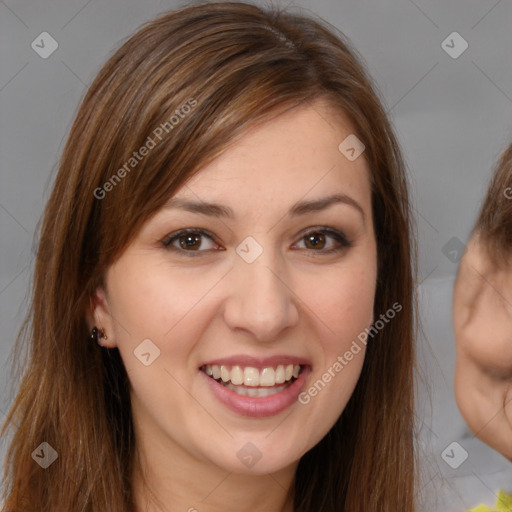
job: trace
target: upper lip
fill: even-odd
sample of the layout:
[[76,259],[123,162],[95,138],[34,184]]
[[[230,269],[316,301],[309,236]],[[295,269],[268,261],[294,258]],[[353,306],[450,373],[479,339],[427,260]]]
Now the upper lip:
[[267,357],[257,357],[246,355],[235,355],[227,357],[206,361],[200,365],[200,368],[204,366],[211,365],[209,366],[218,365],[252,367],[261,369],[267,367],[275,367],[279,365],[286,365],[290,364],[299,365],[310,365],[311,363],[308,359],[301,357],[286,355],[278,355]]

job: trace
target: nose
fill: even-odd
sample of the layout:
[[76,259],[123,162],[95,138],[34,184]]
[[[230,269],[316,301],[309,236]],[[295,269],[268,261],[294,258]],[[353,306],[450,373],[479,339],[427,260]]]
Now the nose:
[[261,342],[270,342],[278,340],[283,331],[297,325],[299,318],[298,298],[294,295],[291,281],[282,261],[274,256],[269,251],[265,251],[254,263],[248,263],[241,258],[237,256],[228,286],[228,295],[225,303],[224,314],[225,323],[233,330],[241,330],[251,334],[251,336]]

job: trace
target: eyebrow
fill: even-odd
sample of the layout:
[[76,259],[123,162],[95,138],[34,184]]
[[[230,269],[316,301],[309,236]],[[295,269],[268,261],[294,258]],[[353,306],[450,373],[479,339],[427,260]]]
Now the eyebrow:
[[[335,204],[345,204],[350,206],[357,210],[365,221],[365,212],[358,202],[349,196],[342,194],[335,194],[323,198],[307,201],[299,201],[293,205],[287,215],[293,217],[324,210]],[[180,209],[194,213],[221,218],[223,217],[233,219],[235,216],[233,210],[229,207],[214,203],[209,203],[201,201],[197,202],[178,198],[171,198],[164,206],[164,208],[172,208]]]

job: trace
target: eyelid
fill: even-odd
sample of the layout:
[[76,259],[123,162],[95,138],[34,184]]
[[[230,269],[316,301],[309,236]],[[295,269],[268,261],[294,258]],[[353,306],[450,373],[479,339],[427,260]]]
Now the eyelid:
[[206,229],[202,228],[183,228],[172,232],[165,236],[162,240],[163,242],[171,240],[180,236],[192,233],[193,234],[203,234],[215,241],[216,237],[213,233]]
[[317,232],[325,233],[331,235],[337,235],[346,239],[348,243],[348,239],[343,231],[339,229],[327,226],[321,225],[317,226],[311,226],[303,230],[299,233],[298,238],[301,238],[305,236],[310,233],[319,233]]
[[[188,234],[198,234],[206,237],[212,240],[212,242],[219,246],[219,244],[215,235],[209,231],[205,229],[201,228],[184,228],[175,231],[165,236],[161,241],[161,242],[165,249],[189,256],[198,256],[202,253],[211,251],[212,250],[189,251],[173,246],[172,242],[177,239]],[[225,250],[223,249],[215,249],[218,250]]]
[[332,238],[340,244],[340,247],[336,247],[331,249],[314,251],[316,250],[308,250],[309,253],[327,254],[352,247],[353,243],[341,230],[325,226],[312,226],[314,227],[309,227],[304,230],[299,234],[298,241],[293,244],[294,245],[301,241],[309,234],[319,233],[323,234]]

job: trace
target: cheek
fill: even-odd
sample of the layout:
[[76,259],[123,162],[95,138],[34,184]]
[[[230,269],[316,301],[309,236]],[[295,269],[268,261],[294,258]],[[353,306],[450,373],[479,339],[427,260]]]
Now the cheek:
[[[117,285],[112,294],[114,307],[112,313],[120,325],[119,331],[121,339],[125,339],[128,332],[133,339],[155,338],[167,345],[173,338],[173,333],[182,330],[185,324],[193,328],[197,323],[190,325],[189,317],[197,310],[201,308],[203,300],[222,277],[222,272],[206,272],[201,274],[201,278],[197,279],[197,270],[191,271],[184,269],[170,268],[164,264],[157,264],[148,269],[143,265],[132,264],[130,273],[121,267],[117,270],[117,274],[132,275],[131,279],[115,279]],[[137,268],[137,272],[132,271]]]
[[315,397],[313,408],[323,408],[323,412],[316,415],[324,423],[334,422],[348,401],[357,382],[364,360],[368,329],[372,325],[376,280],[376,271],[374,266],[370,264],[358,267],[352,266],[340,266],[322,274],[303,276],[300,293],[306,298],[305,316],[311,324],[311,330],[316,333],[316,368],[309,388],[305,390],[304,403]]
[[510,341],[510,332],[512,332],[512,320],[501,302],[483,293],[476,308],[472,310],[470,320],[462,325],[457,320],[457,311],[454,311],[455,327],[455,334],[459,353],[469,357],[471,361],[477,364],[483,371],[487,371],[496,377],[509,378],[512,374],[512,347]]
[[376,282],[375,268],[371,265],[357,267],[340,265],[338,268],[334,267],[327,272],[301,276],[298,295],[305,298],[304,304],[311,312],[306,315],[315,322],[325,335],[321,337],[329,350],[339,350],[350,340],[354,339],[366,328],[370,325],[373,319],[373,312]]
[[[142,264],[131,269],[119,267],[111,294],[112,302],[112,315],[115,319],[114,330],[119,351],[135,392],[143,403],[156,403],[160,399],[165,402],[171,400],[179,409],[182,398],[183,390],[181,386],[189,387],[191,378],[195,376],[194,359],[192,355],[214,313],[209,297],[216,283],[221,279],[223,274],[219,272],[203,273],[200,279],[195,278],[188,272],[163,265],[155,265],[149,270],[145,270]],[[155,389],[165,390],[164,395],[158,398],[155,394]],[[129,279],[118,279],[119,275],[133,276]]]
[[308,445],[314,445],[329,431],[345,408],[357,384],[364,361],[366,349],[366,330],[372,323],[375,289],[375,273],[370,266],[370,270],[339,269],[319,281],[320,286],[311,290],[306,296],[308,305],[312,312],[308,313],[308,318],[313,324],[312,330],[316,333],[317,346],[315,352],[315,362],[314,371],[306,387],[299,397],[299,402],[306,408],[307,416],[301,427],[305,432],[309,432]]

